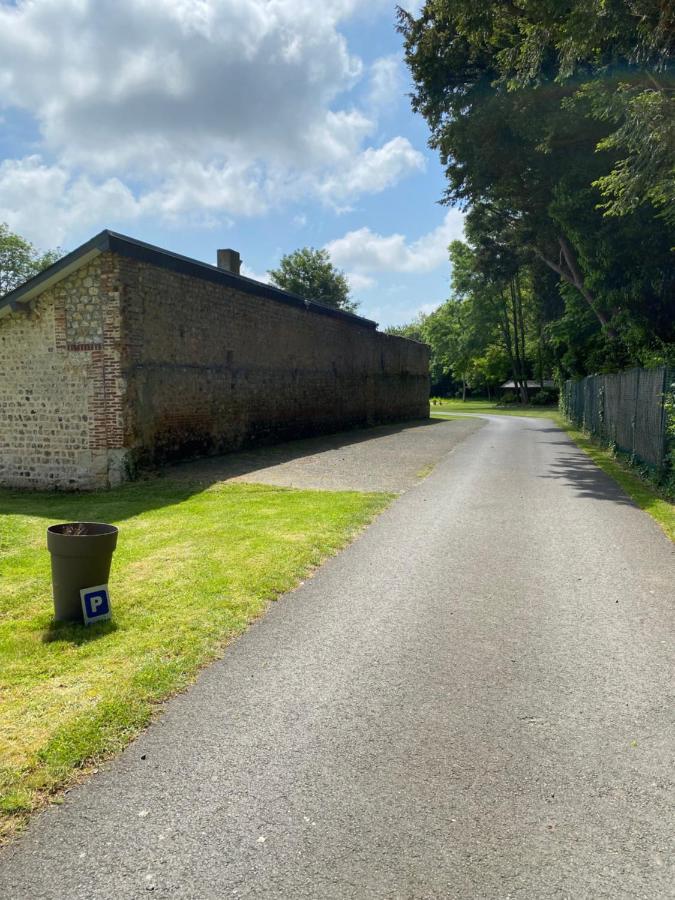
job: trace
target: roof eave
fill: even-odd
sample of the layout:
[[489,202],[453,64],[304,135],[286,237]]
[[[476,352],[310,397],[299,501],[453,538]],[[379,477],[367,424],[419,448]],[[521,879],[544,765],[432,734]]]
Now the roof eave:
[[262,297],[270,298],[297,307],[303,307],[315,313],[350,320],[363,327],[377,329],[377,322],[346,311],[326,306],[316,301],[308,301],[298,295],[265,283],[256,281],[209,264],[174,253],[144,242],[106,229],[78,248],[0,299],[0,317],[20,308],[17,304],[27,303],[37,295],[90,261],[101,253],[108,251],[191,276],[222,284]]
[[75,271],[88,263],[103,252],[108,249],[110,233],[104,230],[88,241],[15,289],[0,299],[0,318],[20,309],[20,304],[28,303],[35,297]]

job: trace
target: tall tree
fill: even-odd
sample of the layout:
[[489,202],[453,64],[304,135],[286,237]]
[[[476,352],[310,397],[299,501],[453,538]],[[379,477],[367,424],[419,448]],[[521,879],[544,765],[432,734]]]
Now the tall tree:
[[[470,0],[427,0],[418,17],[399,11],[408,64],[414,79],[413,108],[425,116],[431,129],[431,145],[438,149],[449,181],[444,201],[465,203],[475,224],[473,245],[480,257],[486,247],[519,255],[518,266],[538,260],[558,276],[567,306],[576,308],[578,296],[595,322],[606,366],[636,361],[634,335],[640,333],[651,348],[673,341],[672,297],[675,286],[675,259],[666,220],[674,154],[668,140],[649,156],[649,142],[671,134],[672,100],[671,30],[666,5],[658,0],[575,0],[561,4],[529,0],[487,0],[479,5]],[[644,99],[657,90],[660,110],[648,132],[628,120],[623,96]],[[603,105],[609,96],[615,100],[609,113]]]
[[324,305],[354,313],[359,305],[351,299],[349,285],[345,275],[333,265],[327,250],[304,247],[282,257],[278,268],[267,271],[274,284],[283,289],[297,294],[308,300],[315,301]]

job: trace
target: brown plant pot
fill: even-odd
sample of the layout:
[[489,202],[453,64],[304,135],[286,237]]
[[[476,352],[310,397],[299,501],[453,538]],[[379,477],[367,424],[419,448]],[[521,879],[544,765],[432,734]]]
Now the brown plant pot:
[[51,557],[55,621],[84,621],[80,593],[80,589],[106,584],[108,580],[112,557],[117,542],[118,528],[112,525],[99,523],[68,523],[50,526],[47,530],[47,544]]

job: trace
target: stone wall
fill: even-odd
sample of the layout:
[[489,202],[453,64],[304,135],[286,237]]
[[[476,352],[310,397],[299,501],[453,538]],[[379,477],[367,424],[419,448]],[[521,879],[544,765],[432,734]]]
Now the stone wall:
[[230,450],[251,443],[266,442],[353,427],[429,416],[428,349],[423,345],[375,331],[373,327],[356,319],[327,316],[303,307],[293,306],[131,260],[122,260],[120,273],[129,338],[127,381],[133,418],[130,427],[134,457],[140,464]]
[[359,426],[428,416],[428,349],[422,345],[380,333],[356,318],[330,316],[309,308],[251,294],[107,251],[0,321],[0,485],[35,488],[90,489],[115,485],[140,467],[179,458],[222,452],[247,445]]
[[0,319],[0,481],[1,485],[33,488],[90,489],[116,483],[123,479],[123,382],[120,369],[120,339],[119,298],[114,289],[114,259],[102,256],[54,286],[24,308]]

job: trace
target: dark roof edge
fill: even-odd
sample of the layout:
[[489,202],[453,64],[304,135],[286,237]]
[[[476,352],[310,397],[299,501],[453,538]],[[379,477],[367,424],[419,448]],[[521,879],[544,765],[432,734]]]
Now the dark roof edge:
[[44,270],[0,298],[0,312],[9,306],[14,311],[17,303],[32,298],[37,293],[69,274],[86,262],[108,249],[109,232],[104,230]]
[[202,279],[214,283],[226,285],[246,293],[303,308],[322,315],[345,319],[367,328],[377,329],[376,322],[346,311],[329,307],[315,301],[307,301],[298,295],[252,279],[226,271],[217,267],[155,246],[106,229],[46,269],[0,299],[0,312],[7,307],[14,309],[17,302],[26,301],[101,252],[109,251],[179,273]]

